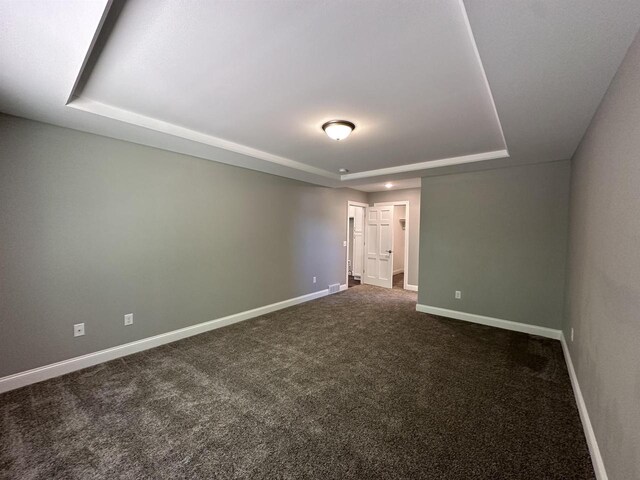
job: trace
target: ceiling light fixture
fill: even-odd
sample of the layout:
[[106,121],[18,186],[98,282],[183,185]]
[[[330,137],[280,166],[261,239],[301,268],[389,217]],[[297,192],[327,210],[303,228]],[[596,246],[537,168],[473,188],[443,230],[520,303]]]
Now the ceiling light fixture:
[[322,125],[322,129],[324,130],[328,137],[332,139],[337,141],[342,140],[347,138],[355,128],[355,124],[351,122],[344,120],[332,120]]
[[391,183],[386,183],[384,186],[388,189],[389,189],[393,187],[393,184]]
[[345,168],[340,168],[338,171],[340,172],[338,173],[345,174],[349,172],[349,170]]

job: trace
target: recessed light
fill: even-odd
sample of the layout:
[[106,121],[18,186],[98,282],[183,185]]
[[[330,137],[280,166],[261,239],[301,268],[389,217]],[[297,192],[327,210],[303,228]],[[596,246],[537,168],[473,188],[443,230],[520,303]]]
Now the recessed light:
[[349,172],[349,170],[345,168],[340,168],[338,171],[340,172],[338,173],[345,174]]
[[355,128],[355,125],[351,122],[344,120],[332,120],[322,125],[322,129],[324,130],[328,137],[332,139],[337,141],[342,140],[348,137]]
[[393,187],[393,184],[391,183],[386,183],[384,186],[388,189],[389,189]]

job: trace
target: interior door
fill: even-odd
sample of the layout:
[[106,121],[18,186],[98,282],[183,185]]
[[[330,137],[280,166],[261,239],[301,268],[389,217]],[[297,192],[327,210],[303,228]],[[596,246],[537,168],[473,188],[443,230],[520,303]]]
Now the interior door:
[[364,251],[364,234],[365,212],[365,207],[356,206],[354,209],[354,221],[352,245],[353,251],[353,259],[352,272],[354,277],[362,278]]
[[364,273],[362,278],[364,283],[388,288],[392,288],[393,278],[393,228],[394,206],[380,206],[378,207],[368,207],[366,212],[365,233],[365,260]]

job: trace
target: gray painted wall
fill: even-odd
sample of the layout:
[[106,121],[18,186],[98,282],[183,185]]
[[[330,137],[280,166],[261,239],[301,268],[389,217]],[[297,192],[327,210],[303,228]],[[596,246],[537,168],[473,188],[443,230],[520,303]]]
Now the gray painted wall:
[[[640,33],[627,54],[572,161],[571,210],[567,303],[567,320],[564,330],[578,379],[610,480],[640,479]],[[572,327],[574,331],[574,342],[569,341]]]
[[[431,306],[557,329],[561,328],[563,317],[570,167],[567,161],[422,178],[419,292],[418,303]],[[454,299],[455,290],[462,291],[462,300]]]
[[408,280],[410,285],[418,285],[418,277],[420,238],[420,205],[421,189],[415,188],[413,189],[390,190],[378,192],[373,192],[368,194],[368,204],[372,205],[377,202],[405,201],[409,201],[409,224],[409,237]]
[[[8,116],[0,116],[0,376],[21,371],[324,289],[331,283],[344,283],[347,199],[366,202],[366,194],[353,190],[324,188],[196,158]],[[86,322],[86,337],[72,337],[72,324]],[[134,326],[123,327],[123,314],[134,312]]]

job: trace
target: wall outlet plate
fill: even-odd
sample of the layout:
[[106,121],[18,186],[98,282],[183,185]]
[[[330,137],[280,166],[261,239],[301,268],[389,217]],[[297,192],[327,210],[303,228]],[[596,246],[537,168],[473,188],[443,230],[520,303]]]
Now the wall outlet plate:
[[316,278],[314,275],[313,280],[314,285],[315,284],[317,279]]
[[124,315],[124,325],[127,326],[132,325],[133,323],[133,313],[128,314]]
[[78,324],[74,324],[74,337],[83,336],[85,335],[85,327],[84,323],[80,323]]
[[455,291],[455,298],[457,299],[461,299],[461,291]]

